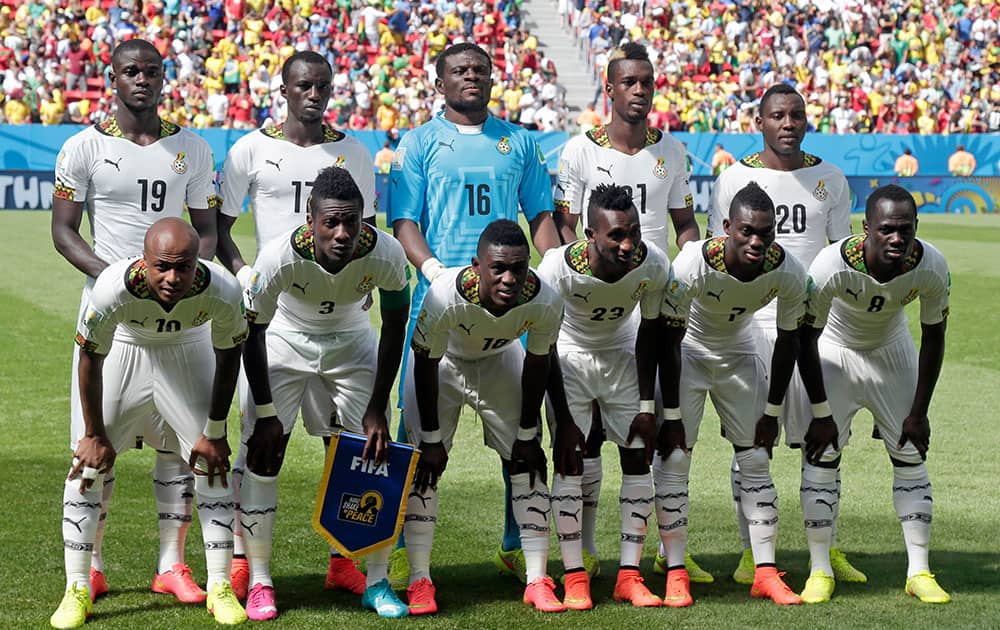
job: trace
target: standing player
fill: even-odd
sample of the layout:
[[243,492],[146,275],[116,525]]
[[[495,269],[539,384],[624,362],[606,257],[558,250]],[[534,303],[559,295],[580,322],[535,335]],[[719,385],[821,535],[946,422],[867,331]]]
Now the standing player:
[[[364,457],[384,462],[389,434],[386,413],[390,391],[401,360],[409,301],[405,254],[397,240],[361,221],[365,200],[348,170],[330,166],[317,173],[307,205],[306,223],[268,244],[258,255],[245,294],[250,333],[245,349],[247,379],[253,396],[244,406],[242,437],[247,465],[241,486],[242,513],[240,520],[253,585],[247,599],[247,614],[251,620],[274,619],[278,614],[269,567],[277,499],[277,481],[290,435],[307,390],[318,391],[319,410],[328,419],[335,404],[342,428],[368,436]],[[361,604],[387,617],[405,616],[407,611],[386,580],[389,547],[369,554],[367,585]],[[375,287],[381,290],[381,338],[377,341],[367,313],[358,307]],[[322,434],[326,439],[341,427],[327,426]]]
[[[851,202],[849,185],[841,170],[831,163],[801,150],[807,124],[805,101],[792,87],[782,83],[771,87],[762,95],[755,123],[762,133],[764,146],[762,151],[744,158],[720,174],[713,187],[709,213],[708,234],[721,234],[723,223],[735,194],[753,180],[774,200],[776,212],[776,241],[807,268],[825,244],[847,237],[851,233],[850,218]],[[801,446],[801,436],[787,430],[787,426],[807,423],[811,418],[808,399],[796,371],[791,380],[780,422],[786,427],[786,440],[793,448]],[[735,457],[730,470],[737,521],[743,544],[743,554],[732,578],[740,584],[752,584],[754,568],[746,520],[740,507],[740,476]],[[758,311],[754,318],[755,332],[760,353],[765,365],[769,364],[776,334],[776,308],[772,305]],[[866,576],[850,564],[843,552],[833,547],[829,560],[820,567],[833,572],[837,579],[854,582],[866,582]]]
[[[523,602],[545,612],[560,612],[566,609],[554,593],[554,582],[546,575],[549,535],[550,494],[545,483],[545,457],[537,438],[539,413],[549,370],[549,354],[558,334],[563,312],[562,299],[529,269],[530,251],[522,230],[511,220],[496,220],[483,231],[470,266],[441,271],[425,296],[411,343],[413,357],[404,376],[404,419],[411,440],[422,452],[408,502],[405,525],[410,585],[407,591],[411,615],[431,614],[437,612],[436,589],[430,577],[430,561],[438,504],[437,484],[445,468],[463,404],[471,405],[482,421],[485,443],[497,452],[510,476],[514,517],[521,533],[527,581]],[[517,339],[527,333],[526,350]]]
[[138,433],[157,423],[165,444],[180,454],[193,472],[208,573],[207,608],[221,624],[238,624],[247,619],[228,581],[232,550],[233,492],[227,481],[230,448],[226,438],[226,420],[235,388],[242,345],[247,329],[237,281],[221,266],[198,258],[198,234],[180,218],[166,218],[155,223],[145,235],[142,258],[127,258],[109,265],[97,278],[78,328],[80,394],[85,427],[75,448],[73,466],[65,482],[62,525],[67,582],[65,597],[50,620],[53,628],[81,627],[91,611],[88,572],[100,516],[103,479],[118,454],[128,449]]
[[[583,452],[577,449],[590,431],[592,401],[597,400],[606,430],[619,451],[623,478],[619,498],[621,518],[621,558],[613,598],[640,606],[659,606],[663,602],[643,585],[638,569],[653,501],[653,487],[649,466],[657,433],[653,389],[659,345],[657,341],[661,305],[669,274],[669,260],[659,248],[642,241],[639,215],[628,187],[600,183],[589,196],[586,238],[546,253],[537,274],[562,297],[566,309],[556,353],[569,406],[571,426],[556,425],[553,449],[556,472],[552,488],[554,517],[566,572],[564,602],[567,608],[585,610],[592,608],[589,576],[585,568],[581,535]],[[642,371],[649,386],[641,401],[638,372]],[[631,317],[637,306],[643,317],[637,333]]]
[[[331,164],[347,169],[352,175],[365,201],[363,212],[366,221],[374,225],[377,202],[370,154],[358,140],[323,124],[323,118],[331,93],[332,71],[326,59],[312,50],[293,53],[283,64],[281,94],[287,101],[287,118],[284,123],[247,134],[234,144],[224,163],[220,187],[222,203],[219,219],[219,259],[246,285],[251,269],[245,262],[231,235],[231,227],[240,215],[244,200],[249,197],[252,206],[258,252],[274,240],[286,239],[288,232],[304,225],[309,196],[319,169]],[[328,443],[332,422],[325,388],[309,389],[301,406],[306,432],[323,437]],[[362,595],[366,580],[353,562],[331,549],[326,588],[342,588]],[[249,590],[249,567],[244,554],[242,533],[237,531],[232,580],[234,590],[244,600]],[[239,390],[243,414],[251,407],[245,380],[241,378]],[[233,471],[238,483],[245,464],[239,456]]]
[[[216,201],[214,185],[214,164],[210,148],[202,138],[158,117],[157,109],[163,84],[163,60],[154,45],[138,38],[120,44],[113,53],[110,79],[115,89],[116,115],[69,138],[57,158],[51,231],[56,250],[86,276],[81,303],[81,317],[96,277],[111,263],[142,253],[142,242],[147,229],[160,217],[182,217],[185,206],[200,237],[199,254],[211,260],[216,248]],[[204,602],[205,592],[195,583],[183,558],[184,543],[191,518],[191,473],[186,463],[173,453],[158,451],[153,472],[153,485],[159,517],[160,551],[152,591],[173,594],[185,602]],[[108,592],[102,553],[105,520],[115,478],[113,470],[106,471],[101,514],[94,544],[90,592],[95,598]],[[79,348],[74,349],[71,383],[71,448],[75,448],[84,428],[78,381]],[[79,233],[85,209],[90,221],[93,249]]]
[[[807,602],[828,602],[835,586],[834,577],[818,568],[829,553],[837,513],[828,504],[839,501],[837,478],[841,453],[848,440],[852,418],[863,407],[873,414],[893,467],[892,493],[908,556],[906,592],[928,603],[948,603],[951,597],[937,583],[929,569],[928,553],[933,499],[925,460],[930,438],[929,407],[943,361],[946,323],[949,307],[950,278],[946,262],[937,248],[916,238],[917,212],[913,196],[900,186],[890,185],[875,190],[866,202],[864,233],[827,246],[815,259],[809,271],[811,286],[806,324],[803,328],[803,379],[826,387],[833,418],[818,418],[799,428],[804,446],[802,504],[808,528],[812,571],[802,595]],[[922,334],[919,357],[907,325],[905,306],[919,297]],[[822,364],[822,377],[806,368],[818,359]]]
[[[444,50],[436,59],[436,89],[445,98],[444,110],[427,123],[405,135],[396,152],[390,178],[392,186],[390,220],[410,262],[421,272],[412,303],[408,332],[411,336],[423,298],[431,281],[445,268],[466,265],[475,254],[479,237],[487,225],[500,218],[517,220],[519,206],[528,222],[535,247],[541,254],[560,243],[551,213],[552,193],[543,155],[529,134],[522,128],[492,116],[487,108],[492,84],[490,55],[473,43],[459,43]],[[524,578],[518,531],[511,509],[509,480],[504,470],[506,492],[504,537],[493,561],[502,573]],[[406,581],[405,552],[398,550],[393,556],[391,573],[395,585]],[[399,439],[406,439],[401,422]]]
[[[806,296],[806,273],[799,262],[774,241],[775,218],[774,205],[761,188],[752,182],[734,196],[724,227],[725,235],[686,245],[672,264],[675,279],[666,292],[662,310],[669,329],[668,346],[682,352],[681,372],[685,387],[680,390],[680,410],[666,410],[660,453],[664,459],[655,471],[656,503],[668,567],[667,592],[678,607],[692,603],[683,562],[687,536],[688,482],[692,449],[696,441],[707,394],[711,396],[727,439],[732,443],[742,474],[741,507],[749,525],[752,552],[756,566],[751,596],[769,598],[779,604],[799,604],[802,600],[785,585],[775,566],[775,544],[777,533],[777,493],[769,471],[771,450],[778,436],[777,418],[798,354],[798,327]],[[773,351],[769,387],[764,366],[757,355],[752,323],[754,313],[777,297],[777,333]]]
[[[563,243],[577,241],[576,231],[579,217],[587,211],[589,197],[598,185],[612,183],[627,187],[638,210],[643,240],[656,246],[665,253],[669,251],[668,217],[673,226],[678,247],[699,239],[699,229],[695,219],[684,145],[663,131],[649,127],[647,120],[654,92],[654,71],[645,47],[635,43],[627,43],[613,52],[607,67],[605,92],[612,101],[613,113],[611,121],[570,140],[561,154],[555,196],[556,219]],[[583,483],[585,500],[583,511],[583,543],[588,563],[597,567],[595,530],[602,475],[600,452],[603,436],[599,415],[596,411],[584,463]],[[688,566],[693,580],[709,583],[714,579],[689,557]],[[661,574],[666,568],[658,561],[655,567]]]

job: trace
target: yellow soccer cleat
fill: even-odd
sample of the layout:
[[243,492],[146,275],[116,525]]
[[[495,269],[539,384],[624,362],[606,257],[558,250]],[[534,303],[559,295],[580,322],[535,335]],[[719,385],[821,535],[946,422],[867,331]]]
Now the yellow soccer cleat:
[[[685,552],[685,568],[688,573],[690,582],[695,583],[713,583],[715,579],[713,575],[699,566],[690,553]],[[666,557],[660,555],[658,550],[655,558],[653,570],[655,574],[662,575],[667,575],[668,566]]]
[[861,571],[851,565],[843,551],[835,547],[830,549],[830,560],[833,571],[833,577],[838,581],[844,582],[863,583],[867,583],[867,576]]
[[218,582],[211,587],[206,600],[206,608],[214,617],[216,622],[223,625],[237,625],[247,621],[247,614],[238,599],[229,582]]
[[523,552],[520,548],[508,551],[504,551],[501,545],[498,549],[492,561],[500,574],[516,578],[526,584],[526,566]]
[[923,571],[912,576],[907,579],[905,589],[908,594],[918,597],[920,601],[925,603],[940,604],[949,603],[951,600],[950,595],[939,586],[935,579],[934,575],[927,571]]
[[82,626],[91,613],[92,605],[89,590],[86,586],[75,584],[68,587],[59,606],[50,619],[50,623],[53,628],[62,629],[76,628]]
[[811,573],[800,596],[803,602],[810,604],[824,603],[830,601],[836,585],[835,579],[826,574],[822,569],[817,569]]
[[737,567],[732,574],[732,578],[737,584],[753,585],[755,574],[755,565],[751,549],[745,549]]
[[390,585],[394,590],[406,590],[409,585],[409,566],[407,554],[405,546],[392,551],[390,555],[388,567],[388,577]]

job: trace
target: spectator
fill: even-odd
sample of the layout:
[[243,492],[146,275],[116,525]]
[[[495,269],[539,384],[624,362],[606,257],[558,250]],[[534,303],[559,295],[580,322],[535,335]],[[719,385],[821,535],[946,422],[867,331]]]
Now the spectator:
[[391,143],[387,140],[384,144],[382,149],[377,152],[374,159],[374,165],[376,172],[383,174],[388,174],[391,169],[392,162],[394,158],[394,152],[391,147]]
[[911,149],[905,148],[903,154],[895,162],[894,170],[897,176],[902,177],[910,177],[915,176],[918,172],[918,161],[912,154]]
[[722,144],[716,144],[715,151],[712,158],[711,166],[713,175],[717,176],[736,161],[732,154],[725,150]]
[[976,166],[976,160],[972,153],[966,151],[963,145],[959,144],[955,152],[949,157],[948,164],[948,169],[952,176],[961,177],[968,177],[974,173]]

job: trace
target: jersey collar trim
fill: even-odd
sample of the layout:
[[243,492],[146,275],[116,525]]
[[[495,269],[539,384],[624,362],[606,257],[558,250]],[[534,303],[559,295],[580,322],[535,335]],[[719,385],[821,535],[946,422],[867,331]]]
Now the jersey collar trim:
[[[594,143],[603,148],[614,148],[611,142],[606,125],[601,125],[591,129],[586,132],[586,136]],[[654,145],[660,141],[663,135],[661,130],[651,127],[647,127],[645,142],[644,146],[646,147]]]
[[[323,135],[323,143],[328,143],[337,142],[346,137],[346,134],[335,129],[325,124],[322,125]],[[283,124],[278,124],[260,129],[260,132],[269,138],[281,140],[288,140],[283,128]]]
[[[314,235],[312,228],[308,224],[304,224],[291,233],[291,244],[295,252],[304,259],[316,262]],[[351,261],[357,260],[367,255],[375,249],[378,237],[377,230],[366,223],[362,223],[357,243],[352,256]]]
[[[767,168],[761,158],[761,152],[756,152],[741,159],[740,162],[744,165],[751,168]],[[815,155],[803,152],[803,168],[813,167],[821,163],[822,159]]]
[[[860,234],[849,237],[842,242],[841,251],[842,257],[849,267],[864,274],[869,275],[869,271],[865,262],[864,251],[865,235]],[[919,264],[924,254],[924,247],[919,240],[915,238],[912,252],[902,261],[901,273],[909,272]]]
[[[703,256],[711,268],[718,272],[728,274],[724,258],[726,235],[707,239],[703,246]],[[766,252],[760,275],[770,272],[780,266],[785,257],[785,251],[777,242],[773,242]]]
[[[140,258],[126,268],[124,280],[127,290],[134,296],[140,299],[156,299],[147,282],[147,267],[144,259]],[[191,287],[181,299],[191,298],[204,292],[211,283],[211,272],[206,265],[199,261],[195,274],[195,278]]]
[[[470,266],[463,269],[456,277],[456,289],[461,296],[472,305],[482,306],[479,292],[480,280],[480,273],[474,267]],[[516,306],[524,305],[536,297],[541,292],[541,283],[534,271],[529,269],[527,277]]]
[[[125,138],[125,134],[118,124],[116,117],[112,116],[95,125],[97,131],[107,136],[119,138]],[[160,118],[160,138],[168,137],[179,133],[181,127],[173,123]]]
[[[588,241],[581,239],[568,246],[565,251],[565,260],[568,266],[575,271],[583,275],[589,276],[593,276],[592,270],[589,264],[589,254]],[[632,271],[641,265],[645,260],[648,254],[648,249],[644,242],[640,241],[639,246],[633,256],[627,273]]]

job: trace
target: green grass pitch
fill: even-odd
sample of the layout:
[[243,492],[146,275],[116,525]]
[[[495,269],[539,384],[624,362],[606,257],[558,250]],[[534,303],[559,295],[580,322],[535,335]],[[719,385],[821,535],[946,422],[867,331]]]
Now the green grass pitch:
[[[309,524],[323,457],[321,442],[296,431],[280,483],[280,504],[272,564],[281,615],[270,627],[383,627],[496,628],[545,626],[590,628],[688,626],[717,627],[1000,627],[1000,503],[996,411],[1000,403],[1000,336],[995,319],[1000,300],[1000,216],[922,216],[919,235],[939,246],[950,262],[953,280],[952,305],[945,364],[932,409],[933,440],[928,463],[936,493],[931,563],[941,584],[954,595],[952,605],[925,606],[904,594],[905,553],[891,501],[891,469],[881,444],[868,438],[872,420],[865,413],[856,418],[854,436],[844,458],[840,545],[869,577],[868,585],[839,584],[834,600],[825,606],[784,608],[749,597],[748,589],[728,580],[739,551],[728,478],[731,450],[713,429],[719,421],[709,412],[692,468],[690,550],[717,578],[715,585],[694,585],[695,606],[685,610],[637,609],[611,601],[618,549],[617,456],[608,445],[598,534],[603,575],[593,583],[594,611],[543,616],[520,603],[521,586],[496,574],[490,561],[502,529],[499,459],[482,445],[481,427],[467,413],[441,485],[441,507],[433,565],[441,614],[388,623],[360,610],[359,597],[323,591],[327,549]],[[51,246],[48,212],[0,212],[0,269],[0,410],[3,504],[0,520],[0,621],[5,628],[45,627],[64,589],[60,518],[62,479],[68,468],[68,400],[71,347],[82,278]],[[125,453],[117,463],[117,489],[110,509],[105,552],[111,595],[98,602],[88,628],[154,628],[207,627],[213,624],[203,606],[188,606],[148,591],[156,562],[157,528],[150,476],[154,453],[148,449]],[[778,559],[791,587],[800,590],[807,575],[807,554],[798,501],[798,452],[777,449],[773,468],[781,499]],[[198,523],[190,531],[186,557],[199,581],[205,578]],[[664,581],[650,570],[656,535],[651,527],[642,569],[653,592],[662,592]],[[242,245],[252,250],[251,222],[245,218],[236,224]],[[550,573],[559,576],[561,564],[553,535]],[[239,430],[231,414],[231,436]]]

